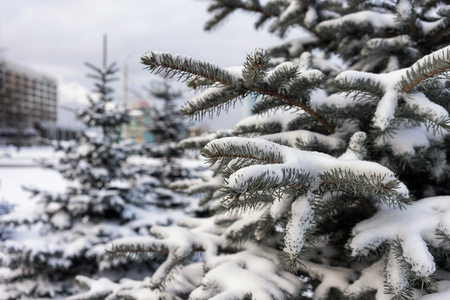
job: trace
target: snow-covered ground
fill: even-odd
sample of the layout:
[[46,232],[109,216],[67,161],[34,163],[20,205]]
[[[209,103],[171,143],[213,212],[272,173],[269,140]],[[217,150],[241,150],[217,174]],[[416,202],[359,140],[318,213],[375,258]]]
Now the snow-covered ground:
[[22,186],[34,187],[38,187],[45,190],[57,192],[63,192],[68,184],[57,171],[43,168],[39,165],[38,161],[43,159],[56,160],[60,154],[55,152],[49,147],[26,147],[19,150],[13,147],[0,147],[0,201],[6,201],[15,204],[22,203],[28,200],[32,194],[22,189]]

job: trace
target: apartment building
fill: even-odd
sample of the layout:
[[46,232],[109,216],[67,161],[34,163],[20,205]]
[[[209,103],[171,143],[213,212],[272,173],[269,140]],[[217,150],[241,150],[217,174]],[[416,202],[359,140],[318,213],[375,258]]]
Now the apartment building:
[[12,144],[20,146],[36,144],[39,134],[39,124],[57,123],[57,80],[49,76],[33,70],[7,62],[4,62],[0,64],[0,144]]

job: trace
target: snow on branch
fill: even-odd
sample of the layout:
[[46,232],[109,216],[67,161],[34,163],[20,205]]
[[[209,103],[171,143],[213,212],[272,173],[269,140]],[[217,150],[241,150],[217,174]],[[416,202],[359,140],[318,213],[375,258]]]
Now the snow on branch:
[[202,148],[209,142],[215,139],[218,139],[223,137],[227,137],[231,136],[231,130],[219,130],[211,133],[209,133],[203,134],[199,136],[191,137],[184,139],[177,144],[177,148],[178,147],[182,149],[191,149],[195,148],[198,149]]
[[312,226],[312,222],[314,217],[314,211],[312,210],[311,203],[315,200],[315,195],[309,191],[305,196],[301,196],[292,203],[291,208],[291,215],[288,223],[286,227],[286,234],[284,238],[284,243],[285,245],[283,249],[286,269],[295,272],[303,264],[301,260],[302,250],[304,250],[304,246],[308,239],[307,234],[309,230]]
[[407,69],[400,82],[400,89],[405,93],[409,93],[426,80],[433,77],[441,76],[445,77],[449,80],[450,72],[450,46],[448,46],[432,53],[424,57],[415,63],[409,68]]
[[[362,99],[366,100],[371,98],[377,102],[375,111],[372,119],[373,127],[378,134],[383,137],[383,141],[385,142],[386,137],[393,138],[400,125],[402,120],[396,116],[400,109],[408,108],[410,112],[408,119],[418,122],[422,122],[435,133],[443,129],[449,131],[450,118],[447,110],[441,106],[430,101],[425,94],[419,93],[413,89],[425,81],[432,78],[437,79],[441,76],[448,77],[450,66],[450,46],[437,51],[423,58],[415,63],[411,67],[383,74],[377,74],[355,71],[345,71],[338,75],[335,81],[341,89],[341,91],[353,96],[356,100]],[[406,105],[401,102],[401,99],[405,101]]]
[[[443,247],[447,252],[450,248],[448,243],[442,242],[442,232],[445,236],[450,230],[450,196],[439,196],[422,199],[408,206],[402,210],[395,208],[384,208],[379,211],[372,217],[357,224],[353,230],[353,237],[348,244],[351,251],[351,255],[355,257],[366,256],[372,251],[376,249],[386,242],[390,244],[397,253],[394,258],[388,258],[391,260],[396,259],[390,265],[391,267],[389,272],[393,274],[396,272],[405,273],[399,269],[405,269],[409,276],[401,276],[405,278],[411,277],[411,280],[427,280],[436,270],[436,265],[433,257],[429,249],[430,247],[438,249]],[[395,291],[399,291],[407,286],[398,282]],[[395,284],[395,280],[390,283]]]
[[327,30],[332,30],[336,31],[337,28],[347,26],[345,25],[352,24],[355,26],[361,26],[363,25],[370,26],[375,29],[395,28],[395,15],[387,13],[383,13],[372,11],[361,11],[359,12],[351,13],[339,18],[324,21],[317,25],[316,29],[320,32],[324,32]]
[[76,295],[66,298],[66,300],[77,300],[104,299],[112,293],[114,293],[121,289],[121,285],[113,282],[107,278],[101,278],[97,280],[85,276],[79,275],[75,278],[77,283],[81,288],[85,289],[89,289],[89,291]]
[[271,248],[253,246],[246,250],[237,253],[224,256],[218,256],[207,264],[208,270],[202,280],[202,284],[189,295],[193,299],[243,299],[249,297],[252,299],[290,299],[298,295],[303,283],[294,275],[288,272],[282,270],[281,264],[278,257],[278,251]]
[[273,143],[261,145],[262,146],[254,149],[254,140],[241,138],[228,137],[210,142],[202,150],[202,155],[207,158],[207,162],[212,165],[217,164],[221,166],[226,166],[231,160],[238,159],[256,161],[261,164],[273,164],[282,163],[282,157],[275,145]]
[[[237,170],[228,177],[227,189],[232,189],[240,193],[246,193],[250,187],[257,189],[256,178],[268,180],[271,176],[274,183],[270,186],[288,185],[288,182],[282,181],[283,173],[288,169],[296,169],[299,174],[308,174],[311,178],[309,186],[311,190],[316,191],[320,188],[324,188],[331,181],[325,180],[337,172],[341,174],[345,173],[350,177],[355,178],[373,188],[373,192],[381,190],[389,191],[389,195],[382,200],[389,199],[388,203],[401,206],[404,199],[408,198],[408,191],[405,185],[398,181],[393,172],[385,167],[373,162],[348,160],[340,160],[326,154],[299,150],[277,144],[261,139],[254,138],[252,139],[233,137],[210,142],[204,149],[203,154],[212,164],[218,162],[228,164],[234,158],[253,161],[252,165]],[[341,182],[350,189],[353,181]],[[361,196],[365,196],[366,189],[362,188]],[[263,189],[263,185],[258,189]]]
[[155,287],[159,286],[164,283],[165,277],[175,266],[180,264],[190,258],[195,251],[204,251],[206,256],[216,255],[221,247],[225,247],[225,242],[224,238],[212,234],[193,231],[180,227],[167,227],[153,226],[151,230],[152,234],[159,238],[141,237],[115,239],[108,245],[107,250],[110,254],[117,255],[143,255],[166,254],[168,257],[155,272],[152,277],[152,282]]
[[350,81],[348,77],[340,77],[335,79],[335,84],[339,87],[340,91],[345,93],[347,97],[353,98],[354,101],[365,101],[373,99],[378,100],[382,98],[384,91],[379,81],[375,81],[371,78],[358,78]]
[[[326,193],[343,192],[348,195],[354,196],[358,199],[367,199],[371,205],[399,207],[403,207],[409,193],[405,185],[396,179],[395,174],[385,167],[376,163],[367,161],[338,159],[323,153],[304,151],[273,143],[263,139],[230,137],[210,142],[204,148],[203,155],[212,163],[228,167],[229,176],[223,189],[228,195],[228,201],[224,201],[231,207],[257,207],[269,203],[273,206],[277,205],[273,198],[282,199],[285,193],[299,198],[302,204],[294,202],[286,231],[285,250],[285,264],[292,269],[297,268],[300,263],[304,241],[304,236],[311,226],[312,218],[312,210],[306,208],[306,203],[313,202],[316,195],[322,195]],[[356,154],[361,151],[354,143],[363,143],[365,135],[356,134],[352,146]],[[235,168],[236,163],[241,166]],[[302,238],[298,238],[301,231]]]
[[242,76],[247,86],[251,87],[255,85],[255,83],[263,81],[264,76],[267,71],[269,67],[269,58],[262,49],[257,49],[248,55],[242,71]]

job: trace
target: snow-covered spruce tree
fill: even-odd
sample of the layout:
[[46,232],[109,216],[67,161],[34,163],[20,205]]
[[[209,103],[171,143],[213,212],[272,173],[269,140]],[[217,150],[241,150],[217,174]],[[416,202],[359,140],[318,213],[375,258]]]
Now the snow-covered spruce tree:
[[139,151],[136,145],[119,139],[121,125],[129,120],[127,110],[114,106],[110,84],[117,70],[115,64],[105,65],[101,69],[87,63],[93,74],[89,76],[96,79],[95,90],[96,97],[89,97],[89,106],[79,111],[78,118],[85,123],[88,128],[77,141],[65,142],[59,145],[66,153],[56,167],[66,179],[73,180],[74,184],[68,187],[67,192],[58,194],[42,191],[38,187],[29,189],[36,195],[29,202],[18,205],[13,211],[0,217],[0,221],[3,228],[15,227],[13,231],[1,245],[1,253],[0,260],[3,267],[1,274],[0,291],[0,299],[25,299],[45,297],[53,299],[58,299],[75,293],[77,289],[74,279],[75,275],[102,276],[112,279],[144,273],[150,275],[157,265],[155,261],[130,261],[104,256],[106,243],[115,238],[148,235],[148,228],[156,224],[169,224],[184,214],[178,210],[165,210],[158,208],[160,195],[180,200],[184,196],[175,196],[174,192],[165,188],[162,182],[151,174],[159,174],[159,168],[164,165],[157,160],[146,163],[149,159],[137,156],[129,157]]
[[[178,158],[183,156],[182,150],[177,147],[177,143],[181,140],[182,136],[186,134],[188,129],[188,125],[179,110],[177,101],[183,96],[183,92],[177,89],[169,83],[167,79],[161,80],[158,78],[147,88],[148,96],[151,100],[150,104],[144,107],[145,115],[149,117],[148,132],[153,135],[155,142],[146,146],[149,152],[150,156],[161,158],[164,162],[164,166],[159,168],[161,181],[167,186],[174,181],[193,177],[190,174],[192,170],[181,163]],[[170,206],[177,204],[170,200],[167,204]]]
[[145,104],[140,107],[141,119],[146,127],[148,133],[153,136],[153,142],[139,145],[139,152],[144,155],[154,158],[153,162],[158,162],[158,167],[152,170],[151,175],[156,178],[161,182],[161,188],[155,188],[156,197],[156,206],[163,208],[181,208],[188,205],[178,194],[171,191],[168,187],[172,182],[179,180],[195,180],[203,174],[206,170],[206,166],[199,159],[187,159],[182,150],[177,147],[177,142],[187,133],[188,125],[179,111],[177,101],[181,98],[183,94],[181,90],[177,90],[169,83],[167,79],[157,78],[152,81],[150,85],[145,87],[147,93],[147,97],[138,96]]
[[181,135],[187,131],[187,125],[181,113],[177,107],[177,101],[181,98],[183,94],[181,90],[177,90],[166,80],[157,80],[150,85],[147,89],[148,95],[151,100],[151,105],[146,106],[146,114],[151,120],[148,126],[148,131],[154,136],[155,140],[153,152],[153,156],[163,157],[169,164],[173,158],[180,157],[182,154],[180,150],[176,147],[176,143],[181,140]]
[[214,27],[235,10],[243,10],[260,15],[257,27],[270,21],[269,30],[282,36],[289,30],[302,28],[299,38],[267,51],[259,49],[249,54],[242,68],[227,69],[186,56],[152,51],[141,58],[150,71],[180,77],[202,92],[183,106],[184,114],[199,118],[228,107],[249,94],[258,95],[253,116],[236,125],[233,136],[210,141],[203,149],[203,154],[216,172],[222,172],[225,183],[205,185],[205,191],[212,190],[210,202],[205,202],[214,214],[206,218],[188,218],[180,221],[178,227],[153,227],[151,231],[154,236],[114,240],[107,249],[115,254],[131,253],[152,256],[163,253],[166,260],[151,277],[139,282],[125,279],[116,283],[79,276],[78,281],[88,289],[83,299],[121,299],[381,299],[445,299],[450,297],[450,240],[449,131],[450,6],[443,1],[322,1],[278,0],[271,1],[211,0],[209,10],[217,14],[206,24],[208,29]]

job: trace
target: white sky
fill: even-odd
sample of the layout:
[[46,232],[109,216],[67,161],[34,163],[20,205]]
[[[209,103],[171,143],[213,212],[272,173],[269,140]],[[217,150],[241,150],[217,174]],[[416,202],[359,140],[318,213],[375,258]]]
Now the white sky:
[[[225,24],[213,32],[204,32],[203,27],[209,16],[206,10],[208,1],[181,0],[19,0],[0,0],[0,46],[3,50],[2,57],[7,60],[51,75],[59,81],[59,103],[76,102],[85,102],[86,96],[93,86],[91,81],[85,77],[88,70],[84,65],[86,61],[100,66],[102,62],[103,35],[108,34],[108,62],[118,62],[120,69],[127,63],[129,71],[128,87],[143,92],[142,86],[150,83],[151,77],[139,62],[142,55],[149,51],[166,51],[183,54],[211,62],[222,67],[242,65],[247,54],[257,47],[266,48],[280,43],[278,38],[271,35],[265,30],[256,31],[253,26],[256,16],[237,13]],[[122,99],[123,82],[117,82],[116,87],[116,99]],[[234,122],[220,127],[215,123],[216,128],[233,126]]]

